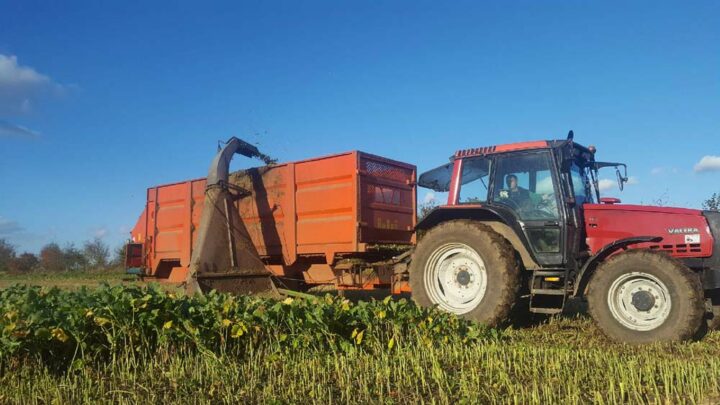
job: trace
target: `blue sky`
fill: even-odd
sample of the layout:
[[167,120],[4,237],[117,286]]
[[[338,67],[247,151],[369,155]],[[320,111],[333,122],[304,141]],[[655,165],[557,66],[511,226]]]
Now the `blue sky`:
[[9,2],[0,0],[0,235],[25,250],[36,251],[46,242],[79,243],[97,235],[113,246],[120,245],[142,210],[146,187],[205,175],[218,140],[239,135],[284,161],[358,149],[417,164],[420,172],[444,163],[456,149],[525,140],[562,138],[573,128],[580,143],[597,145],[601,159],[628,162],[633,181],[623,194],[610,188],[605,194],[621,196],[625,202],[649,203],[659,198],[672,205],[696,207],[720,187],[720,2],[618,2],[524,1],[511,2],[341,1],[173,2]]

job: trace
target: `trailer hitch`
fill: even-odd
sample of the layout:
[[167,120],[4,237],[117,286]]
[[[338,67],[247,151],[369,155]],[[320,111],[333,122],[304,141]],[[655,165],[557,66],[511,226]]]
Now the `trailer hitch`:
[[278,295],[270,273],[261,259],[234,203],[239,199],[253,195],[248,190],[229,184],[229,168],[231,160],[236,153],[251,158],[259,158],[267,164],[273,161],[259,151],[256,147],[233,136],[220,148],[212,163],[208,172],[204,206],[192,255],[186,285],[187,294],[208,292],[214,290],[236,294],[260,293],[274,295]]

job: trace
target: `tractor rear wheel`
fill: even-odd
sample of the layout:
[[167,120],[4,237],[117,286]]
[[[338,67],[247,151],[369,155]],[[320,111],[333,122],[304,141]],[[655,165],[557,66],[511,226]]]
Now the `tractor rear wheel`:
[[516,301],[520,284],[519,269],[513,248],[503,237],[484,224],[469,220],[453,220],[441,224],[427,232],[417,245],[410,267],[410,282],[413,300],[420,305],[426,307],[437,306],[441,309],[493,327],[506,320]]
[[705,310],[703,290],[698,276],[681,263],[663,253],[644,250],[631,250],[616,255],[597,268],[590,282],[587,295],[590,313],[604,333],[609,337],[617,341],[635,344],[649,343],[659,341],[682,341],[692,338],[699,329],[704,319]]

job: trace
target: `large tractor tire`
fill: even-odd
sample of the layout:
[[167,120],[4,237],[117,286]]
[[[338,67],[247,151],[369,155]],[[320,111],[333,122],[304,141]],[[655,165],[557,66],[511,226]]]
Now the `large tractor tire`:
[[413,300],[420,305],[426,307],[437,306],[441,309],[490,326],[496,326],[507,319],[516,301],[520,284],[519,270],[514,250],[507,240],[484,224],[468,220],[456,220],[443,223],[428,231],[417,245],[410,267],[410,282]]
[[634,344],[641,344],[655,342],[680,341],[691,339],[701,327],[705,313],[704,293],[698,276],[681,263],[663,253],[644,250],[630,250],[616,255],[598,267],[589,283],[587,295],[590,313],[605,334],[616,341]]

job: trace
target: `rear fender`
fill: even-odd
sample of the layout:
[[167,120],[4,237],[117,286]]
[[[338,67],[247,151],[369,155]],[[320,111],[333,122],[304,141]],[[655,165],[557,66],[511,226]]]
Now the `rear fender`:
[[512,216],[494,207],[478,205],[465,205],[461,206],[445,206],[437,207],[426,215],[418,224],[416,228],[419,235],[443,222],[460,219],[469,219],[484,223],[489,226],[496,232],[501,235],[510,242],[513,247],[519,254],[525,268],[531,270],[540,268],[532,253],[522,231],[517,223]]
[[663,237],[651,236],[641,236],[637,237],[632,237],[619,240],[607,245],[601,249],[585,263],[579,271],[575,285],[573,296],[579,297],[583,296],[585,290],[590,279],[600,263],[604,261],[613,254],[622,249],[626,249],[630,246],[643,243],[657,243],[662,241]]

